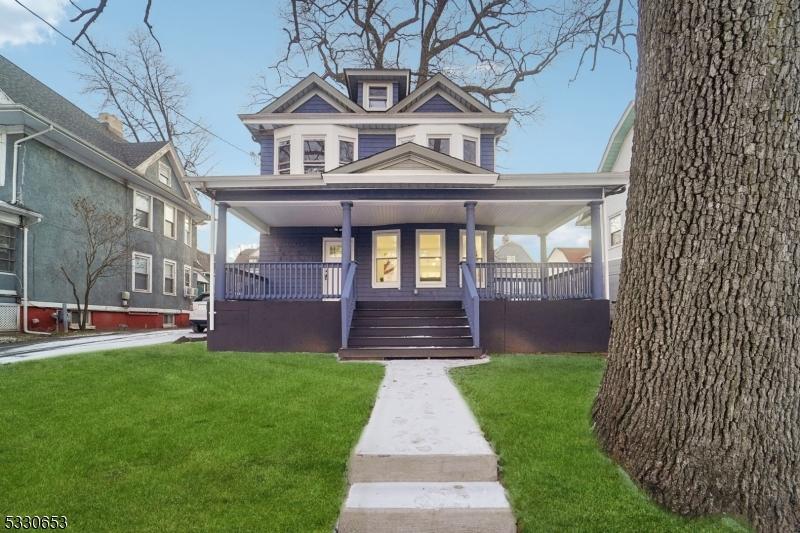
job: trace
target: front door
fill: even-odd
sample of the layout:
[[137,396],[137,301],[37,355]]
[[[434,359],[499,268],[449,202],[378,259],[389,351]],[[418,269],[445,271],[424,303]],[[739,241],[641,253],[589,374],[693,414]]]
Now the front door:
[[[331,298],[334,294],[338,296],[341,292],[342,281],[341,276],[341,268],[324,267],[322,271],[323,297]],[[342,259],[342,245],[341,238],[323,238],[323,255],[322,259],[324,263],[341,263]],[[354,240],[351,240],[351,261],[354,254]]]

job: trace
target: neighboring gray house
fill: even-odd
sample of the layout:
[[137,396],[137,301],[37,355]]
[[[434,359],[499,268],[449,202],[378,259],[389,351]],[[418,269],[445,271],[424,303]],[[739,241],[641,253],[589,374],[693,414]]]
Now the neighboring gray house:
[[234,259],[234,263],[255,263],[259,261],[259,248],[242,248]]
[[75,199],[87,197],[101,209],[130,216],[133,222],[133,249],[130,266],[114,276],[99,280],[90,298],[90,323],[99,329],[168,327],[187,324],[190,305],[195,289],[196,225],[208,219],[187,182],[172,144],[160,142],[130,143],[124,139],[121,123],[115,117],[103,114],[99,120],[92,117],[0,55],[0,329],[52,330],[55,325],[53,313],[65,303],[76,309],[71,288],[58,270],[62,264],[70,271],[79,269],[78,256],[86,238],[72,204]]
[[519,244],[510,239],[509,235],[503,235],[501,245],[494,250],[495,261],[501,263],[532,263],[534,262],[532,258],[524,248]]

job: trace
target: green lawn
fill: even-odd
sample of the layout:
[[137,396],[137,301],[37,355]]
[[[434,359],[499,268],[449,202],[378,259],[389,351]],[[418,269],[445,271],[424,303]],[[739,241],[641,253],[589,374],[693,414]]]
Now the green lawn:
[[331,532],[346,490],[345,472],[349,454],[367,420],[384,370],[378,365],[337,363],[331,355],[207,354],[204,344],[192,343],[75,356],[0,366],[0,515],[66,515],[73,531],[230,531]]
[[648,500],[631,482],[620,469],[600,452],[591,430],[590,409],[602,375],[604,360],[598,356],[514,356],[496,357],[487,365],[456,369],[452,373],[475,413],[482,428],[500,457],[502,482],[508,490],[517,516],[526,532],[573,531],[621,532],[626,531],[742,531],[742,527],[729,518],[688,520],[666,512]]

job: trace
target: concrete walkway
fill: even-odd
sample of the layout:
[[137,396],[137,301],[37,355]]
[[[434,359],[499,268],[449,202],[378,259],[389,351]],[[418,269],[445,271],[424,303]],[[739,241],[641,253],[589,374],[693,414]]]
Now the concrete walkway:
[[482,363],[477,361],[398,360],[389,362],[371,417],[351,457],[348,474],[351,485],[337,525],[339,533],[407,532],[512,533],[516,531],[515,520],[504,491],[497,478],[497,459],[463,398],[447,375],[448,368]]
[[170,329],[149,332],[110,334],[87,336],[80,336],[72,338],[58,338],[16,347],[11,347],[0,350],[0,364],[8,364],[23,361],[34,360],[105,350],[146,346],[173,342],[191,333],[189,329]]

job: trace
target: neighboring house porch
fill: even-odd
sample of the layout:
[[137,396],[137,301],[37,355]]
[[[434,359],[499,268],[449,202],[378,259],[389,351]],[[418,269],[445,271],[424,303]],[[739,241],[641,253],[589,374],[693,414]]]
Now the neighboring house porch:
[[[605,196],[614,193],[627,177],[613,174],[497,175],[470,165],[452,179],[442,174],[451,163],[412,146],[370,158],[369,165],[358,162],[316,176],[193,177],[194,182],[213,197],[218,210],[213,285],[214,297],[209,347],[216,350],[291,351],[337,351],[345,357],[460,356],[497,352],[604,351],[608,342],[609,314],[606,296],[601,213]],[[536,234],[546,241],[546,234],[588,210],[593,221],[593,263],[495,263],[492,241],[495,234]],[[259,263],[225,263],[227,216],[231,212],[262,232]],[[382,163],[409,152],[436,167],[431,176],[407,175],[394,179],[379,171]]]

